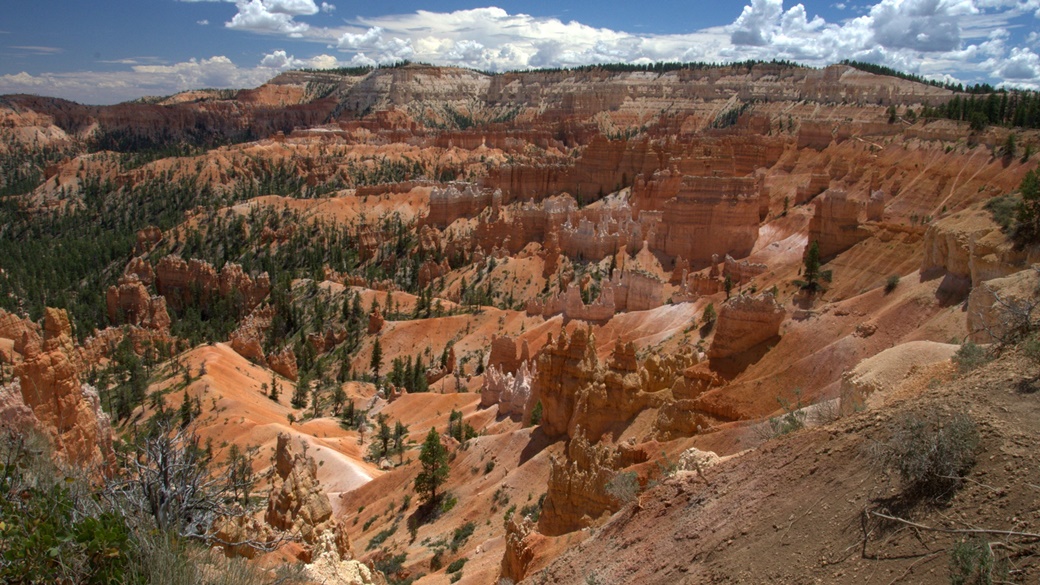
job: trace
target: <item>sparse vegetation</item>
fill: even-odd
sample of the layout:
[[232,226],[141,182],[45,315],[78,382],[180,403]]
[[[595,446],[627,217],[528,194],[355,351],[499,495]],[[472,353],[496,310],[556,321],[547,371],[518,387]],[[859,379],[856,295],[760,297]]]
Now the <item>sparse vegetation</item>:
[[983,538],[977,536],[957,542],[951,550],[949,557],[950,581],[951,585],[990,585],[1007,582],[1008,574],[1008,567],[1004,558],[997,559],[989,542]]
[[990,361],[991,357],[989,353],[986,349],[967,339],[960,347],[954,355],[952,359],[958,370],[962,374],[969,372]]
[[818,241],[813,240],[809,245],[805,254],[803,264],[802,278],[794,281],[794,284],[804,291],[812,295],[827,291],[822,282],[830,282],[832,278],[832,272],[821,270],[821,261]]
[[897,420],[891,429],[887,440],[876,444],[872,452],[875,465],[881,470],[894,470],[900,478],[904,495],[908,497],[925,497],[939,499],[948,497],[961,485],[963,478],[974,464],[979,447],[980,439],[976,423],[967,414],[957,413],[951,416],[923,418],[911,414]]
[[639,484],[637,474],[632,471],[622,471],[615,474],[613,478],[606,484],[606,492],[617,501],[623,505],[635,500],[639,492]]

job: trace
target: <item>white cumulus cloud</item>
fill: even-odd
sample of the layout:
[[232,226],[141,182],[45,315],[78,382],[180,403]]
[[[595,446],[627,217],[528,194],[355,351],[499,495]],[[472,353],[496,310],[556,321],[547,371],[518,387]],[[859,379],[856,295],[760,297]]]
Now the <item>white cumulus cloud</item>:
[[[298,38],[311,27],[307,24],[295,21],[293,17],[296,13],[287,10],[301,8],[297,2],[273,0],[237,0],[236,5],[238,11],[225,26],[232,29],[266,33],[279,33]],[[314,2],[306,2],[313,6]]]

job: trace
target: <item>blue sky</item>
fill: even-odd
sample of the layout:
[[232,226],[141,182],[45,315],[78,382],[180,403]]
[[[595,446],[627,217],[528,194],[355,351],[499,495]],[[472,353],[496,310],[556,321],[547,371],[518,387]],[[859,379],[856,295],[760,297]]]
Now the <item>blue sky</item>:
[[845,58],[878,63],[931,78],[1040,89],[1040,0],[860,0],[844,2],[757,0],[724,3],[699,0],[651,0],[613,4],[601,1],[556,2],[544,0],[486,2],[386,0],[381,2],[286,0],[40,0],[10,3],[0,17],[0,93],[32,93],[62,97],[86,103],[107,103],[204,87],[254,87],[288,68],[373,64],[403,59],[492,70],[579,65],[599,62],[700,61],[717,62],[779,58],[821,67]]

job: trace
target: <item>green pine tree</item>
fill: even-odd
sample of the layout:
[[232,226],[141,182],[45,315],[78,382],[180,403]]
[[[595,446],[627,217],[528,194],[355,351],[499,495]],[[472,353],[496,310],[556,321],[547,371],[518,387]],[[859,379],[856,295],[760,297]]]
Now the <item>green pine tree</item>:
[[449,473],[447,449],[442,445],[439,435],[435,429],[431,428],[427,435],[420,452],[419,458],[421,469],[414,482],[415,490],[420,494],[421,500],[425,503],[435,502],[438,496],[437,491],[446,481]]

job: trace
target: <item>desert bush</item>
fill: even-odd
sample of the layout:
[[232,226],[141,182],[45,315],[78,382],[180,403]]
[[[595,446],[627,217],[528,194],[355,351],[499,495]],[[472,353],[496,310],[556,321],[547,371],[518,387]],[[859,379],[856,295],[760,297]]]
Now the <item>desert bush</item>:
[[1013,193],[994,197],[987,202],[984,207],[989,211],[995,223],[997,223],[1005,233],[1010,232],[1014,226],[1015,215],[1018,208],[1022,203],[1021,198]]
[[959,372],[963,374],[969,372],[986,363],[990,360],[990,356],[986,350],[980,346],[969,340],[963,343],[952,358],[954,363],[957,367]]
[[456,552],[460,546],[464,544],[473,533],[475,529],[475,524],[472,522],[468,522],[460,527],[459,527],[454,530],[450,546],[452,552]]
[[606,485],[606,492],[623,505],[635,499],[639,492],[639,484],[637,474],[631,471],[616,473]]
[[962,482],[965,475],[974,464],[980,441],[976,423],[967,415],[959,413],[940,421],[939,416],[927,421],[915,415],[909,415],[897,421],[887,442],[876,444],[873,451],[873,459],[876,466],[885,470],[895,470],[900,478],[905,496],[938,497],[949,496]]
[[460,571],[464,566],[468,560],[468,558],[465,557],[458,559],[449,564],[446,570],[447,573],[454,573]]
[[396,523],[395,523],[388,528],[381,531],[372,537],[366,547],[366,550],[372,550],[381,545],[391,536],[395,533],[398,527]]

